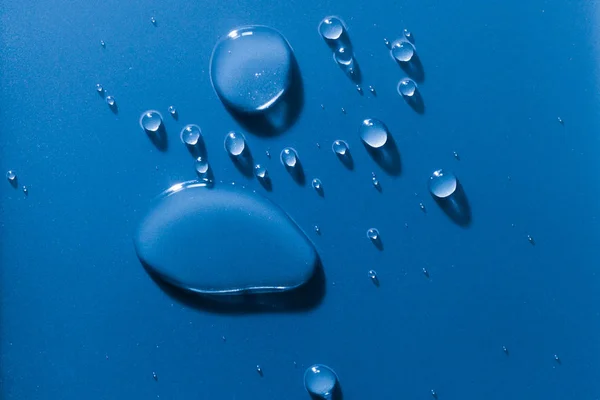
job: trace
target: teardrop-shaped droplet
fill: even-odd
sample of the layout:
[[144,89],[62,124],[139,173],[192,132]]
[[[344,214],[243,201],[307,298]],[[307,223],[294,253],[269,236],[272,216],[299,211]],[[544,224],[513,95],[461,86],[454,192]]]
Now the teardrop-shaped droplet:
[[224,141],[224,145],[225,149],[229,154],[229,155],[233,157],[237,157],[241,155],[245,152],[246,148],[246,141],[244,136],[242,133],[231,131],[226,136]]
[[318,28],[321,36],[327,41],[335,41],[341,38],[345,31],[345,27],[343,21],[337,17],[333,16],[328,16],[321,21]]
[[392,44],[391,53],[393,58],[400,62],[409,62],[413,57],[415,53],[415,49],[413,44],[405,40],[401,39],[396,41]]
[[290,88],[293,78],[293,52],[289,44],[282,34],[274,29],[264,26],[248,26],[233,30],[217,42],[212,54],[210,64],[210,76],[213,87],[220,100],[227,106],[238,112],[247,113],[259,112],[271,108]]
[[435,198],[442,199],[448,198],[454,194],[457,189],[458,183],[456,176],[450,172],[446,172],[440,169],[433,172],[432,176],[430,177],[429,184],[429,191]]
[[339,156],[344,156],[349,151],[349,147],[347,143],[343,140],[335,140],[332,145],[332,151]]
[[189,124],[182,129],[180,133],[180,138],[183,143],[189,146],[196,146],[200,140],[201,136],[201,130],[199,126],[194,124]]
[[153,133],[158,132],[162,125],[163,121],[162,116],[158,111],[152,110],[148,110],[141,115],[140,120],[140,126],[148,133]]
[[411,79],[407,78],[403,78],[405,79],[400,80],[398,84],[397,90],[400,95],[406,98],[412,98],[417,90],[417,86],[415,82]]
[[336,394],[339,390],[338,386],[339,384],[339,380],[335,372],[328,366],[320,364],[311,365],[305,372],[304,377],[304,384],[307,391],[314,399],[330,400],[336,399]]
[[237,294],[284,291],[298,287],[305,283],[313,276],[318,260],[318,256],[311,242],[285,212],[264,197],[232,185],[223,185],[211,188],[205,183],[194,181],[173,186],[155,199],[139,225],[134,238],[135,251],[147,269],[157,277],[177,287],[205,294]]
[[280,155],[280,160],[285,167],[288,168],[292,168],[296,167],[299,162],[298,154],[297,154],[296,150],[290,147],[288,147],[283,149]]
[[365,119],[362,123],[359,129],[359,134],[363,142],[368,146],[375,149],[383,147],[386,143],[388,139],[389,131],[387,127],[383,122],[376,119]]

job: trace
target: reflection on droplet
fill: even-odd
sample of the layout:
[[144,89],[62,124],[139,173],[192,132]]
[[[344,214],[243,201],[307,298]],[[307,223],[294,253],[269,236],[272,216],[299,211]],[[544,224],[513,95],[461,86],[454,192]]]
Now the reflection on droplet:
[[528,233],[527,238],[530,244],[535,245],[536,243],[534,239],[531,235],[530,236]]
[[317,191],[321,191],[322,189],[322,183],[320,179],[316,178],[315,177],[312,181],[312,187]]
[[280,160],[285,167],[289,168],[294,168],[298,164],[299,160],[296,150],[290,147],[288,147],[283,149],[280,155]]
[[558,117],[558,122],[562,125],[564,125],[564,122],[562,118],[560,117]]
[[168,111],[174,118],[177,114],[177,108],[176,110],[175,106],[171,105],[168,107]]
[[348,145],[345,141],[341,140],[335,140],[332,145],[332,151],[339,156],[342,156],[346,155],[349,150],[349,146]]
[[320,235],[321,233],[320,227],[316,225],[314,227],[315,232]]
[[388,137],[389,132],[387,126],[382,122],[376,119],[365,119],[362,123],[359,129],[359,134],[363,142],[370,147],[375,149],[380,148],[386,144]]
[[397,89],[398,93],[404,97],[409,98],[411,98],[415,93],[417,89],[417,85],[416,84],[412,79],[408,78],[403,78],[405,79],[400,80],[398,84]]
[[436,399],[438,398],[437,392],[436,391],[432,389],[431,391],[431,395]]
[[555,361],[560,364],[561,362],[561,361],[560,357],[556,354],[554,356]]
[[307,391],[314,399],[331,400],[335,399],[335,396],[338,391],[339,380],[335,372],[328,366],[320,364],[315,364],[306,369],[304,376],[304,386]]
[[377,273],[375,270],[369,270],[368,273],[368,275],[372,282],[377,286],[379,286],[379,281]]
[[106,102],[110,107],[114,106],[116,102],[113,96],[110,95],[106,97]]
[[426,268],[422,268],[423,273],[428,279],[430,276],[428,270]]
[[157,372],[152,372],[153,379],[156,381],[158,381],[158,377],[156,373]]
[[375,241],[379,239],[379,232],[378,230],[374,228],[371,228],[367,230],[367,236],[370,240]]
[[[134,237],[135,251],[146,269],[157,278],[179,288],[208,295],[278,292],[294,289],[306,283],[314,274],[318,264],[318,255],[309,239],[284,211],[265,198],[237,185],[218,184],[214,187],[208,182],[191,181],[175,185],[157,197],[141,220]],[[248,240],[231,240],[235,237],[242,237]],[[266,256],[269,260],[268,264],[264,262]]]
[[150,133],[154,133],[158,131],[161,127],[163,122],[162,115],[158,111],[152,110],[148,110],[142,114],[139,121],[140,125],[146,132]]
[[255,113],[269,109],[278,102],[291,86],[293,74],[293,52],[287,40],[277,30],[264,26],[248,26],[232,30],[228,35],[219,40],[213,50],[210,63],[210,76],[214,90],[224,104],[236,111],[244,113]]
[[6,176],[7,180],[11,182],[11,183],[15,181],[17,178],[17,176],[15,172],[16,171],[10,170],[8,172],[7,170]]
[[246,151],[246,141],[244,135],[240,133],[232,131],[226,135],[224,142],[224,146],[226,151],[233,157],[237,157],[241,155]]
[[256,164],[254,167],[254,172],[256,177],[264,180],[268,178],[268,172],[266,168],[262,165],[260,164]]
[[440,169],[433,172],[428,184],[430,193],[436,198],[440,199],[444,199],[449,197],[453,195],[457,189],[458,184],[458,180],[454,174],[450,172],[446,172]]
[[391,54],[397,61],[402,62],[406,62],[410,61],[415,53],[415,49],[413,45],[409,42],[405,40],[400,39],[395,41],[392,45],[391,50]]
[[369,86],[369,89],[372,94],[375,95],[377,94],[375,88],[373,86]]
[[333,57],[334,57],[335,62],[343,66],[347,67],[352,66],[353,62],[353,56],[352,52],[349,48],[343,47],[339,47],[334,53]]
[[505,354],[508,354],[509,352],[506,346],[502,346],[502,349]]
[[195,169],[199,177],[203,179],[208,179],[208,175],[210,167],[208,160],[204,157],[197,157],[194,163]]
[[97,85],[96,83],[96,89],[99,94],[103,94],[104,93],[104,89],[102,85],[98,83]]
[[334,16],[330,16],[325,18],[320,22],[319,27],[319,32],[322,37],[326,40],[330,41],[334,41],[340,39],[345,30],[344,23],[338,18]]
[[183,143],[189,146],[196,146],[200,140],[201,134],[201,130],[199,126],[194,124],[189,124],[182,129],[180,133],[180,138]]

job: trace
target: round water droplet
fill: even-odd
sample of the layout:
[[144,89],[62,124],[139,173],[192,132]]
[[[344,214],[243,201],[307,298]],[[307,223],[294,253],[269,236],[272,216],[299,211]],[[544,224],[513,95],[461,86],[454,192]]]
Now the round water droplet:
[[280,160],[285,167],[290,168],[294,168],[299,162],[298,154],[297,154],[296,150],[290,147],[288,147],[283,149],[280,155]]
[[161,127],[163,122],[162,116],[158,111],[152,110],[148,110],[141,115],[140,120],[140,125],[146,132],[150,133],[154,133],[158,131]]
[[168,107],[168,111],[172,116],[176,116],[177,112],[176,108],[172,105]]
[[340,156],[344,156],[349,151],[349,147],[347,143],[345,141],[341,140],[335,140],[332,145],[332,151],[335,153]]
[[345,67],[349,67],[353,64],[353,60],[354,58],[351,50],[347,48],[343,47],[339,47],[334,53],[333,55],[335,62]]
[[413,35],[412,34],[408,29],[404,29],[403,32],[404,37],[409,41],[412,43],[414,39]]
[[246,149],[246,141],[244,135],[240,133],[232,131],[226,135],[224,142],[224,149],[228,152],[230,156],[235,157],[242,155]]
[[367,236],[370,240],[375,241],[379,239],[379,232],[378,230],[374,228],[370,228],[367,232]]
[[104,93],[104,89],[102,85],[98,83],[97,85],[96,83],[96,88],[97,92],[101,94]]
[[320,364],[315,364],[306,369],[304,376],[304,384],[307,391],[314,399],[333,399],[338,389],[339,381],[335,372],[328,366]]
[[189,124],[182,129],[180,133],[180,138],[183,143],[189,146],[193,146],[197,145],[201,137],[201,130],[199,126],[194,124]]
[[207,159],[203,157],[198,157],[194,162],[195,169],[197,173],[200,178],[207,178],[208,173],[210,168],[210,166]]
[[364,143],[370,147],[375,149],[383,147],[386,143],[388,138],[389,131],[386,125],[382,122],[376,119],[365,119],[362,123],[359,129],[359,133],[361,138]]
[[206,294],[239,294],[286,291],[302,286],[314,275],[318,261],[318,256],[311,242],[285,212],[264,197],[235,185],[222,184],[211,188],[209,183],[193,181],[173,186],[155,199],[139,224],[134,239],[136,253],[147,269],[162,280],[183,289]]
[[113,96],[110,95],[106,97],[106,102],[110,107],[114,106],[116,102]]
[[440,169],[433,172],[432,176],[430,177],[429,184],[429,190],[432,195],[436,198],[440,199],[444,199],[449,197],[454,194],[456,190],[458,185],[458,181],[456,177],[453,173],[444,171]]
[[6,177],[8,181],[13,182],[17,179],[17,176],[15,172],[16,171],[10,170],[6,172]]
[[264,26],[248,26],[231,31],[228,35],[218,41],[212,53],[210,64],[210,76],[214,90],[223,103],[236,111],[246,113],[258,112],[268,109],[278,101],[289,89],[293,76],[293,52],[288,42],[277,30]]
[[256,164],[254,167],[254,172],[256,177],[263,180],[268,178],[268,172],[266,168],[262,165],[260,164]]
[[319,32],[322,37],[326,40],[330,41],[334,41],[340,39],[345,30],[344,23],[338,18],[334,16],[330,16],[323,19],[319,25]]
[[396,40],[392,45],[391,50],[391,54],[397,61],[402,62],[409,62],[412,58],[415,53],[415,49],[413,45],[409,42],[405,40]]
[[322,190],[322,183],[320,179],[316,178],[315,177],[312,181],[312,186],[315,190],[319,191]]
[[397,89],[398,93],[404,97],[411,98],[415,93],[417,89],[417,85],[416,84],[413,80],[408,78],[403,78],[405,79],[400,80],[398,84]]

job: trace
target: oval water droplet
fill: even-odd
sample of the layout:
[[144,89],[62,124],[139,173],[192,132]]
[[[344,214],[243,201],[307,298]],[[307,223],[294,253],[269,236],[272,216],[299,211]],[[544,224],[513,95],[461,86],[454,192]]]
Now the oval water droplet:
[[254,168],[254,172],[256,177],[263,180],[268,178],[268,172],[266,168],[262,165],[260,164],[256,164]]
[[134,244],[137,255],[146,268],[158,278],[180,288],[205,294],[238,294],[285,291],[301,286],[313,276],[318,262],[318,256],[311,242],[285,212],[264,197],[232,185],[221,185],[212,189],[207,183],[193,181],[176,185],[159,195],[141,221],[135,234]]
[[429,191],[435,198],[442,199],[448,198],[456,192],[458,183],[456,176],[450,172],[446,172],[440,169],[433,172],[432,176],[430,177],[429,184]]
[[271,107],[289,90],[293,77],[293,52],[289,44],[282,34],[271,28],[264,26],[248,26],[233,30],[226,36],[218,41],[213,50],[210,63],[210,76],[214,90],[224,104],[236,111],[244,113],[260,112]]
[[229,153],[229,155],[233,157],[237,157],[243,154],[246,150],[246,141],[244,135],[240,133],[232,131],[226,135],[224,142],[224,146],[225,150]]
[[321,21],[318,27],[320,35],[327,41],[335,41],[341,38],[345,31],[345,26],[341,19],[337,17],[333,16],[328,16]]
[[376,119],[369,119],[364,120],[361,125],[359,129],[359,134],[363,142],[368,146],[372,148],[377,149],[383,147],[386,143],[388,139],[389,131],[387,127],[383,122]]
[[415,53],[415,49],[411,42],[401,39],[392,42],[391,53],[392,57],[398,61],[403,63],[408,62],[412,59]]
[[336,373],[328,366],[321,364],[315,364],[306,369],[304,376],[304,386],[308,393],[315,399],[331,400],[336,399],[339,388],[339,380]]
[[200,178],[204,179],[208,179],[209,169],[210,171],[210,166],[207,159],[204,157],[197,157],[195,161],[194,162],[195,169],[199,177]]
[[162,116],[158,111],[152,110],[148,110],[141,115],[140,120],[140,126],[148,133],[153,133],[158,132],[162,125],[163,121]]
[[410,98],[414,96],[414,95],[417,90],[417,86],[415,82],[411,79],[409,78],[405,78],[401,80],[400,80],[397,87],[397,90],[399,94],[406,98]]
[[283,149],[280,155],[280,160],[285,167],[288,168],[292,168],[296,167],[299,162],[298,154],[297,154],[296,150],[290,147],[288,147]]
[[335,140],[332,145],[332,151],[339,156],[344,156],[349,151],[349,147],[347,143],[345,141],[341,140]]
[[317,191],[321,191],[322,189],[322,183],[320,179],[316,178],[315,177],[312,181],[312,187]]
[[15,182],[17,178],[16,172],[12,170],[8,170],[10,171],[7,171],[6,176],[7,180],[12,183],[13,182]]
[[201,136],[201,130],[199,126],[194,124],[188,124],[181,130],[180,134],[180,138],[183,143],[189,146],[196,146],[200,140]]

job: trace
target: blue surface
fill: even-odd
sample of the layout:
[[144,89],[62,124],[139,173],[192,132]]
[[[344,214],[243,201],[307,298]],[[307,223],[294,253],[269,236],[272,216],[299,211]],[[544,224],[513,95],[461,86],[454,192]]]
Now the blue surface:
[[[1,171],[15,169],[29,196],[5,183],[1,185],[0,396],[5,399],[75,399],[308,398],[303,386],[303,369],[317,362],[337,371],[346,400],[386,398],[427,399],[434,388],[440,399],[590,399],[600,397],[597,381],[600,359],[598,217],[598,79],[597,4],[593,2],[506,1],[498,4],[476,1],[361,2],[324,1],[314,5],[301,1],[142,2],[49,0],[28,2],[4,2],[0,14],[0,63]],[[294,126],[274,138],[245,134],[257,162],[267,165],[274,184],[268,197],[285,209],[314,241],[322,259],[327,284],[321,304],[310,309],[287,312],[215,313],[178,302],[153,282],[137,260],[131,237],[150,200],[168,186],[194,177],[193,159],[178,139],[179,130],[188,122],[201,125],[215,177],[263,190],[257,181],[240,174],[222,148],[224,135],[231,129],[244,131],[222,106],[211,88],[208,69],[213,44],[232,28],[250,24],[267,24],[283,33],[294,49],[303,81],[304,105]],[[425,74],[420,90],[426,107],[423,115],[414,112],[396,93],[396,84],[405,74],[390,58],[382,38],[396,39],[405,27],[412,31]],[[346,21],[365,87],[374,85],[378,96],[361,95],[332,60],[331,51],[316,32],[320,19],[333,13]],[[427,194],[427,178],[438,168],[454,171],[463,186],[473,213],[467,229],[453,223]],[[382,119],[390,129],[401,155],[401,174],[389,175],[366,153],[357,134],[360,122],[367,117]],[[147,109],[162,111],[169,139],[166,151],[157,149],[138,125],[139,115]],[[298,186],[280,164],[277,156],[285,145],[297,148],[309,182]],[[355,166],[350,172],[329,149],[336,138],[349,142]],[[113,114],[94,89],[98,82],[118,101],[118,115]],[[366,237],[367,228],[378,228],[385,248],[379,252]],[[325,195],[321,199],[309,185],[313,176],[322,179]],[[380,193],[371,186],[371,173],[375,171],[384,190]],[[180,120],[174,121],[166,111],[171,103],[177,107]],[[366,274],[376,269],[381,285],[377,289]]]

